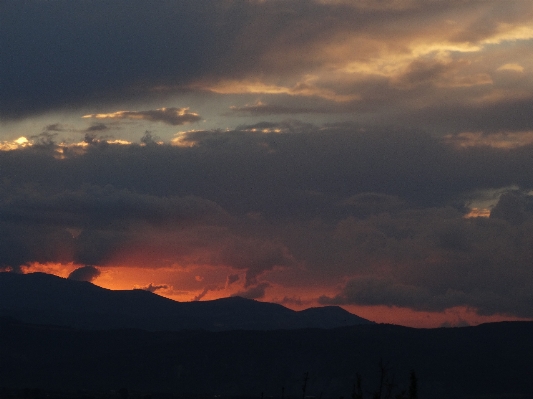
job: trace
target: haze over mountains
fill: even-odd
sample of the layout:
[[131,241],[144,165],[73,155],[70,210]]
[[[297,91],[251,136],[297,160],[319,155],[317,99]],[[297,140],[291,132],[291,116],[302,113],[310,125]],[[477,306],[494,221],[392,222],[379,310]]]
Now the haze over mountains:
[[227,298],[211,301],[185,302],[177,302],[144,290],[112,291],[98,287],[90,283],[70,280],[47,274],[37,273],[28,274],[0,273],[0,316],[10,316],[25,322],[40,324],[50,324],[88,329],[138,328],[150,331],[194,329],[202,329],[212,331],[243,329],[250,330],[264,330],[310,328],[332,328],[362,324],[373,323],[335,306],[309,309],[297,312],[277,304],[265,303],[238,297]]

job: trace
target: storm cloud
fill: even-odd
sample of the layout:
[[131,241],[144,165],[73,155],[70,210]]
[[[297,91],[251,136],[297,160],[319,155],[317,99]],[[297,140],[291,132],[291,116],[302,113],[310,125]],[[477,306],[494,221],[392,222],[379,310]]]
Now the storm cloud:
[[[490,147],[462,148],[420,132],[363,131],[356,127],[296,125],[301,127],[281,133],[252,133],[246,125],[241,130],[190,132],[182,138],[189,146],[93,144],[80,151],[67,151],[57,160],[55,147],[32,147],[0,153],[0,164],[6,175],[1,191],[2,265],[16,269],[32,262],[72,262],[103,266],[133,264],[127,253],[138,248],[137,262],[147,269],[174,264],[227,268],[246,275],[242,283],[235,272],[228,281],[225,273],[215,288],[205,288],[199,299],[210,291],[232,286],[235,294],[264,299],[273,287],[305,286],[311,283],[342,287],[336,295],[321,294],[319,287],[314,294],[319,303],[398,306],[423,311],[441,311],[459,306],[476,309],[481,314],[504,314],[531,318],[533,271],[530,265],[533,236],[533,201],[528,193],[533,187],[533,168],[523,168],[533,160],[533,145],[510,150]],[[492,208],[491,218],[465,218],[478,191],[515,185],[521,189],[509,189]],[[46,178],[46,188],[35,183]],[[74,237],[70,232],[75,229],[80,233]]]
[[87,265],[76,269],[68,275],[68,279],[79,281],[84,281],[91,282],[100,275],[100,271],[94,266]]
[[[171,108],[148,111],[125,111],[110,113],[102,109],[127,98],[162,99],[192,91],[232,94],[284,95],[294,100],[281,103],[270,96],[268,106],[233,105],[235,111],[256,114],[289,113],[312,113],[325,108],[334,113],[337,105],[344,112],[374,118],[377,111],[389,124],[399,119],[421,127],[431,124],[452,128],[460,119],[466,121],[465,129],[494,126],[499,129],[522,129],[531,126],[528,114],[521,111],[530,101],[526,88],[532,88],[527,74],[529,62],[524,55],[533,36],[530,26],[533,10],[530,1],[464,1],[436,2],[414,1],[404,3],[382,2],[378,8],[371,2],[273,1],[180,1],[158,0],[154,2],[117,0],[106,2],[97,0],[45,2],[34,0],[23,4],[5,3],[1,5],[0,39],[4,44],[4,61],[0,70],[4,88],[0,96],[0,116],[9,120],[56,109],[68,109],[85,106],[101,111],[89,114],[157,120],[176,125],[197,120],[196,114],[186,114],[178,118],[169,115]],[[301,103],[308,98],[331,102],[327,108]],[[512,43],[516,50],[495,46],[501,43]],[[460,117],[450,118],[450,113],[459,113]]]

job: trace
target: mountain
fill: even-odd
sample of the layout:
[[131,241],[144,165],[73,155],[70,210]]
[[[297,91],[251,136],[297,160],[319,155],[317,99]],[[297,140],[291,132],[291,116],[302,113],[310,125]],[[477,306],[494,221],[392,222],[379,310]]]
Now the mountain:
[[[486,324],[474,327],[422,329],[380,324],[370,324],[332,329],[312,329],[257,331],[147,331],[135,329],[105,330],[82,330],[63,327],[25,324],[14,320],[0,318],[0,393],[5,397],[30,397],[27,392],[18,396],[5,391],[41,388],[41,397],[51,397],[46,393],[61,390],[83,393],[76,397],[118,398],[117,391],[125,387],[134,399],[166,393],[166,398],[211,398],[219,396],[249,398],[282,398],[282,388],[285,398],[302,398],[303,375],[307,373],[306,397],[327,398],[351,397],[357,373],[361,376],[363,399],[371,399],[380,387],[380,364],[384,366],[386,383],[392,390],[390,395],[384,391],[381,398],[394,398],[409,387],[410,374],[413,369],[418,379],[418,397],[425,399],[453,398],[460,399],[533,399],[533,322],[510,322]],[[62,395],[63,399],[73,395]]]
[[43,273],[22,274],[8,273],[0,273],[0,316],[9,316],[28,323],[57,325],[95,330],[125,328],[136,328],[152,331],[195,329],[218,331],[242,329],[249,330],[262,330],[316,328],[332,328],[362,324],[368,324],[372,322],[352,314],[338,307],[313,308],[298,312],[276,304],[235,297],[220,299],[211,301],[177,302],[143,290],[133,290],[113,291],[96,286],[88,282],[74,281]]

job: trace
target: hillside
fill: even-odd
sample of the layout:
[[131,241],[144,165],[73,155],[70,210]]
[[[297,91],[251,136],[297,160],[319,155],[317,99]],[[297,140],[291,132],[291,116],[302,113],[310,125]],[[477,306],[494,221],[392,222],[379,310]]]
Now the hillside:
[[373,323],[335,306],[310,309],[297,312],[277,304],[261,302],[237,297],[226,298],[210,301],[186,302],[177,302],[143,290],[113,291],[96,286],[90,283],[70,280],[47,274],[39,273],[28,274],[0,273],[0,316],[9,316],[25,322],[39,324],[50,324],[89,329],[137,328],[150,331],[196,329],[215,331],[242,329],[251,330],[295,329],[304,328],[333,328],[352,325]]
[[307,395],[328,398],[350,397],[356,373],[361,373],[364,396],[369,399],[378,385],[380,359],[388,366],[388,378],[393,378],[398,392],[407,388],[410,370],[415,370],[419,379],[419,398],[533,398],[533,372],[533,322],[513,322],[488,324],[475,327],[428,329],[416,329],[390,325],[371,324],[333,329],[210,332],[206,331],[150,332],[137,330],[91,331],[23,324],[10,319],[2,319],[0,323],[0,386],[11,389],[26,388],[81,390],[104,392],[124,388],[145,393],[162,392],[189,397],[193,395],[236,395],[252,397],[280,397],[282,388],[286,398],[302,397],[303,374],[309,372]]

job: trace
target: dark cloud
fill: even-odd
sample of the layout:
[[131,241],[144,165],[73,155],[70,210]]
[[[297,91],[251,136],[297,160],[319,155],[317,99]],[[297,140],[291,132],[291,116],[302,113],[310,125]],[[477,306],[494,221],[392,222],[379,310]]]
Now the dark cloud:
[[[510,221],[495,218],[466,219],[454,210],[428,209],[404,211],[374,217],[364,220],[346,220],[337,225],[337,237],[353,250],[341,250],[349,257],[340,261],[354,260],[359,264],[351,268],[354,276],[348,281],[340,293],[332,297],[322,296],[319,302],[323,304],[349,304],[397,306],[426,311],[441,311],[459,306],[466,306],[482,314],[511,314],[524,317],[533,317],[530,307],[533,297],[526,287],[533,276],[530,260],[532,255],[530,243],[533,236],[533,212],[523,212],[519,228],[513,215]],[[497,207],[508,201],[503,195]]]
[[245,288],[257,283],[257,277],[266,271],[271,270],[275,267],[289,267],[295,263],[286,247],[281,243],[268,240],[262,237],[259,239],[256,238],[252,239],[243,237],[238,239],[228,240],[219,253],[219,257],[218,262],[232,267],[236,269],[246,270]]
[[408,115],[398,116],[399,120],[405,123],[414,124],[428,128],[436,125],[442,127],[438,130],[443,130],[447,133],[474,132],[483,132],[487,134],[499,132],[511,132],[516,131],[520,132],[529,131],[533,123],[533,116],[530,111],[533,107],[533,97],[527,95],[520,98],[504,98],[491,101],[470,104],[466,103],[460,104],[446,103],[429,105],[422,110],[410,112]]
[[248,288],[247,290],[236,293],[234,296],[238,296],[249,299],[260,299],[264,297],[265,295],[266,289],[271,286],[270,285],[269,283],[264,282],[252,287]]
[[[101,108],[130,97],[150,99],[194,89],[206,89],[224,80],[259,81],[270,87],[284,80],[292,83],[273,91],[294,96],[314,96],[339,100],[355,97],[360,91],[349,91],[350,79],[336,79],[335,74],[356,62],[363,63],[389,55],[385,48],[394,56],[408,55],[412,44],[422,37],[439,44],[450,43],[479,45],[517,24],[528,25],[532,7],[529,1],[507,1],[504,9],[499,1],[477,2],[410,2],[410,7],[371,6],[367,3],[304,1],[228,1],[188,0],[183,1],[157,0],[148,4],[142,0],[84,1],[48,1],[30,0],[20,4],[2,2],[1,9],[0,42],[5,43],[0,74],[3,84],[0,96],[0,116],[9,120],[54,109],[70,109],[90,104]],[[370,65],[367,72],[370,77],[384,73]],[[157,115],[155,119],[175,123],[174,119]],[[313,81],[309,76],[318,76],[318,82]],[[420,76],[420,68],[412,76]]]
[[295,305],[300,307],[303,306],[308,306],[312,305],[311,301],[305,301],[300,298],[296,298],[290,297],[285,296],[282,300],[277,303],[279,303],[283,305]]
[[[285,217],[346,216],[357,212],[361,214],[402,207],[413,202],[426,206],[446,204],[471,191],[515,184],[525,189],[533,188],[531,146],[525,146],[510,150],[486,147],[456,148],[428,134],[395,129],[365,130],[356,126],[318,127],[307,124],[268,122],[245,126],[235,131],[201,131],[188,133],[180,138],[191,147],[153,146],[121,146],[102,143],[88,147],[83,154],[65,149],[60,160],[55,149],[36,148],[0,153],[0,162],[4,177],[10,182],[4,192],[13,198],[2,206],[13,217],[28,208],[34,210],[35,217],[42,217],[52,210],[67,216],[61,207],[66,206],[76,217],[86,221],[113,220],[131,215],[145,220],[187,217],[188,211],[200,216],[210,212],[221,214],[223,210],[242,213],[259,212],[268,216]],[[16,192],[23,187],[45,181],[52,196],[47,200],[47,212],[36,212],[43,198],[39,194]],[[274,133],[261,133],[267,129]]]
[[528,217],[528,213],[525,211],[527,206],[531,212],[532,200],[522,193],[514,191],[516,192],[508,192],[501,195],[497,204],[491,211],[490,217],[493,218],[506,220],[508,222],[513,225],[517,225],[523,223]]
[[357,194],[342,201],[339,205],[340,206],[349,208],[352,215],[357,217],[362,218],[381,213],[395,212],[407,206],[407,204],[401,199],[395,196],[386,195],[378,193],[363,193],[361,194]]
[[62,132],[68,129],[65,128],[65,127],[58,123],[53,124],[45,126],[45,131],[50,132]]
[[163,0],[151,5],[138,1],[117,0],[106,4],[99,1],[79,2],[62,1],[54,2],[30,1],[18,6],[7,3],[2,4],[2,21],[0,35],[2,42],[7,44],[5,50],[10,63],[2,63],[1,75],[5,84],[0,103],[1,116],[6,117],[15,117],[58,107],[65,108],[90,102],[99,102],[147,91],[160,84],[178,84],[189,80],[205,71],[206,55],[210,58],[224,51],[227,45],[223,45],[227,35],[223,35],[218,41],[213,33],[214,19],[221,6],[208,6],[197,1],[172,2]]
[[50,148],[54,148],[56,144],[56,138],[58,134],[57,131],[58,126],[53,126],[53,130],[50,130],[55,133],[48,132],[46,127],[44,131],[37,135],[33,135],[29,137],[33,143],[37,148],[43,148],[47,147]]
[[[533,208],[530,191],[533,187],[533,145],[507,149],[486,147],[459,148],[424,132],[362,129],[352,125],[340,124],[320,127],[293,122],[267,123],[246,126],[232,131],[207,131],[185,133],[186,148],[167,145],[113,145],[101,141],[77,151],[55,145],[27,148],[0,153],[0,167],[4,173],[0,193],[0,267],[17,270],[33,262],[70,262],[100,266],[176,267],[218,267],[222,277],[197,296],[200,300],[208,291],[222,287],[243,290],[240,294],[255,298],[267,297],[269,287],[317,287],[313,294],[324,304],[350,304],[400,306],[418,310],[440,311],[463,305],[480,313],[532,317]],[[490,218],[466,219],[466,201],[473,201],[474,193],[499,187],[502,194]],[[342,287],[337,293],[323,296],[337,287]],[[277,133],[261,133],[266,129],[282,131]],[[238,287],[238,274],[246,275]],[[262,126],[261,131],[253,131],[250,126]],[[504,189],[516,185],[519,189]]]
[[99,277],[101,273],[99,269],[93,266],[88,265],[76,269],[69,274],[68,279],[72,280],[81,281],[85,281],[90,282]]
[[119,111],[110,113],[92,114],[83,116],[83,118],[110,119],[120,119],[145,120],[155,122],[162,122],[173,126],[182,125],[193,122],[197,122],[201,120],[201,117],[196,113],[191,112],[186,108],[161,108],[161,109],[142,111]]
[[193,301],[200,301],[210,290],[210,288],[209,287],[205,287],[202,292],[193,298]]
[[159,290],[165,290],[169,288],[169,286],[165,284],[160,284],[158,285],[151,283],[147,286],[141,287],[137,287],[134,289],[139,289],[151,292],[152,293],[153,293]]
[[[0,229],[4,230],[4,238],[0,244],[0,264],[17,268],[29,262],[70,262],[98,265],[105,263],[115,252],[136,239],[138,233],[136,229],[139,224],[146,226],[162,226],[176,224],[182,226],[205,218],[216,221],[219,216],[225,218],[225,213],[214,203],[197,198],[159,197],[151,195],[133,193],[127,190],[118,190],[109,185],[104,187],[92,186],[83,186],[73,191],[67,189],[53,194],[38,189],[10,190],[3,191],[0,200]],[[81,232],[74,237],[69,233],[69,229],[77,229]]]
[[149,131],[145,131],[145,134],[141,138],[140,140],[142,144],[147,145],[157,145],[159,140],[160,140],[159,137],[155,136]]
[[2,238],[0,240],[0,267],[8,267],[16,272],[21,271],[20,267],[31,262],[39,261],[44,263],[49,262],[54,262],[67,263],[72,260],[75,249],[72,237],[68,232],[56,228],[52,225],[27,225],[23,222],[12,220],[8,221],[3,219],[0,223],[0,233]]
[[219,216],[224,217],[224,211],[213,202],[191,196],[185,197],[161,197],[148,194],[137,193],[126,189],[118,189],[110,185],[103,186],[83,185],[75,190],[65,190],[52,194],[36,190],[18,190],[11,193],[0,202],[0,211],[3,220],[9,220],[21,223],[39,225],[54,224],[67,227],[88,228],[114,227],[119,230],[126,224],[137,220],[155,224],[172,223],[213,216]]
[[85,130],[88,132],[96,132],[108,130],[109,128],[106,124],[102,123],[97,123],[93,124]]
[[239,276],[238,274],[232,274],[227,276],[226,285],[228,286],[238,281],[240,277]]

